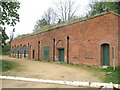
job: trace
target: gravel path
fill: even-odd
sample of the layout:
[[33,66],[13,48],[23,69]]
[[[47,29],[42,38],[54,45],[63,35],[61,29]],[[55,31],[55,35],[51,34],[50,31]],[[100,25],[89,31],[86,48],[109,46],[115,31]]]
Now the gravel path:
[[[11,58],[7,56],[2,56],[2,59],[7,61],[11,61],[16,63],[20,65],[19,69],[14,69],[10,71],[6,72],[3,73],[3,75],[15,76],[19,77],[34,78],[43,79],[58,80],[62,80],[66,81],[64,80],[73,81],[78,81],[93,82],[101,82],[101,79],[100,81],[99,77],[103,77],[104,76],[103,73],[100,73],[96,76],[93,75],[93,73],[82,69],[72,68],[74,67],[64,66],[59,64],[53,63],[42,62],[29,60],[30,59],[25,59]],[[3,80],[6,82],[8,82],[8,80]],[[10,82],[13,82],[11,79]],[[50,83],[48,86],[49,88]],[[47,87],[46,84],[45,87]],[[0,57],[1,59],[1,55]]]

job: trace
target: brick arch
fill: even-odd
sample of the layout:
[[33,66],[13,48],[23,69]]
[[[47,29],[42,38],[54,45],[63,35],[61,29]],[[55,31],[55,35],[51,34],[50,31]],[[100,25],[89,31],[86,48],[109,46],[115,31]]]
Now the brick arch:
[[28,48],[25,44],[22,48],[22,52],[23,54],[25,49],[26,50],[28,54]]
[[65,42],[62,40],[60,40],[56,43],[56,47],[59,48],[64,48],[65,46]]

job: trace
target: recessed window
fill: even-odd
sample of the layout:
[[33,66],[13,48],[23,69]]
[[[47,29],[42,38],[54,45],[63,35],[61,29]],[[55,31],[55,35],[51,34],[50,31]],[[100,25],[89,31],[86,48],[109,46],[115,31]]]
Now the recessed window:
[[53,40],[55,43],[55,38]]
[[67,36],[68,41],[69,40],[69,36]]
[[40,41],[38,41],[38,44],[40,44]]
[[116,48],[112,47],[112,58],[115,59],[115,49]]

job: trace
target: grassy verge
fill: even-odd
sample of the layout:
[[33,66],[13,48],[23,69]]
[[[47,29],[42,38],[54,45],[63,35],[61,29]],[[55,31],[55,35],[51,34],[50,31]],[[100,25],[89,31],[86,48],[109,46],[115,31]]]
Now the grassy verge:
[[3,53],[0,55],[11,55],[8,53]]
[[[120,71],[120,67],[116,67],[114,71],[113,67],[103,68],[105,69],[101,68],[97,68],[93,67],[83,66],[71,64],[67,64],[67,66],[69,66],[73,67],[78,68],[92,72],[94,76],[98,76],[101,80],[102,78],[102,82],[105,83],[111,83],[111,82],[116,84],[120,84],[120,76],[119,78]],[[105,76],[100,76],[103,75]],[[64,65],[63,63],[62,65]],[[102,74],[103,73],[105,74]]]
[[119,76],[120,72],[120,67],[116,67],[115,71],[114,69],[113,71],[113,67],[109,67],[105,69],[102,69],[102,71],[106,72],[105,78],[104,78],[103,82],[107,82],[108,83],[112,82],[113,83],[120,84],[120,80]]
[[[66,64],[68,66],[77,68],[85,70],[92,72],[94,76],[98,76],[101,80],[102,78],[102,82],[106,83],[110,83],[111,82],[116,84],[120,84],[120,76],[119,78],[120,71],[120,67],[115,67],[115,71],[113,68],[114,67],[103,68],[105,69],[101,68],[98,68],[86,66],[82,66],[73,64]],[[64,65],[64,64],[60,63],[63,65]],[[103,74],[100,73],[105,73]],[[100,75],[105,75],[103,76]]]
[[11,70],[17,67],[17,64],[12,62],[1,60],[0,61],[0,72],[3,72]]

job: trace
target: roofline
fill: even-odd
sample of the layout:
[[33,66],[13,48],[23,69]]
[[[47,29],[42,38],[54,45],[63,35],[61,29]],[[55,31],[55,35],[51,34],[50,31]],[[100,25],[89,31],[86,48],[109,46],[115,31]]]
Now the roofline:
[[120,14],[118,14],[112,11],[108,11],[110,12],[105,12],[98,14],[96,14],[87,18],[80,20],[77,21],[66,25],[59,26],[54,28],[54,26],[52,29],[48,29],[44,31],[39,32],[35,34],[33,34],[31,33],[30,35],[16,39],[15,39],[12,41],[20,39],[25,38],[36,35],[50,31],[60,28],[71,25],[77,23],[89,20],[90,19],[91,19],[101,16],[112,13],[113,14],[117,16],[120,16]]

